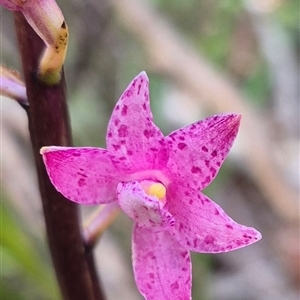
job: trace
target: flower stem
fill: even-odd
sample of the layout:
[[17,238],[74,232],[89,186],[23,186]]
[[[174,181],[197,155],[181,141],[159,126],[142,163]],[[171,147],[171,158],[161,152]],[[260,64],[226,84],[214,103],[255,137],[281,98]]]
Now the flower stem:
[[108,227],[116,218],[120,212],[120,208],[115,202],[100,206],[91,216],[83,226],[83,237],[87,246],[91,248],[93,247],[98,239]]
[[37,170],[48,241],[53,262],[63,299],[68,300],[100,300],[104,298],[99,282],[92,253],[84,244],[81,234],[79,218],[77,206],[71,202],[66,200],[62,195],[55,190],[48,177],[39,150],[43,145],[71,146],[71,133],[66,101],[66,90],[63,72],[61,81],[56,85],[51,87],[44,84],[38,79],[37,73],[44,44],[24,18],[23,13],[15,12],[15,23],[21,56],[29,104],[27,111],[29,122],[29,128],[35,162]]

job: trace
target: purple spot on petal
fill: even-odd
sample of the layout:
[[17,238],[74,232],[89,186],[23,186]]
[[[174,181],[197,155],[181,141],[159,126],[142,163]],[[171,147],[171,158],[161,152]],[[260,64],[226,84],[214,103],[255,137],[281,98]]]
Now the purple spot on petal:
[[238,246],[240,246],[244,243],[240,240],[236,240],[236,245]]
[[243,237],[248,239],[252,239],[252,236],[245,234],[244,233]]
[[178,147],[181,151],[182,150],[187,146],[185,143],[178,143]]
[[115,110],[117,110],[118,111],[120,107],[118,106],[120,105],[116,105]]
[[207,168],[208,166],[209,168],[210,162],[209,160],[205,160],[205,164]]
[[194,248],[196,248],[198,243],[198,241],[199,240],[195,239],[194,238],[193,243]]
[[154,136],[154,132],[149,130],[145,129],[143,133],[146,138],[153,137]]
[[209,235],[205,237],[204,241],[206,244],[210,244],[214,243],[215,239],[213,236]]
[[148,282],[147,285],[148,289],[152,289],[152,287]]
[[122,116],[125,116],[127,113],[128,107],[125,105],[124,105],[121,112]]
[[215,213],[213,214],[218,215],[220,214],[218,210],[216,209],[215,208]]
[[210,173],[211,171],[213,178],[216,174],[216,169],[212,167],[210,169]]
[[[85,173],[77,172],[78,175],[86,178],[88,177]],[[83,172],[85,171],[83,170],[82,170]]]
[[108,137],[112,138],[110,137],[112,137],[112,132],[110,130],[108,133]]
[[201,173],[201,169],[198,167],[197,166],[193,166],[191,170],[191,172],[195,174],[196,173]]
[[184,227],[182,223],[180,223],[179,226],[179,231],[183,230]]
[[147,110],[146,103],[145,104],[144,102],[142,106],[144,110]]
[[114,150],[116,150],[120,149],[121,146],[119,145],[113,145]]
[[85,185],[86,185],[85,179],[81,178],[80,180],[79,178],[78,185],[80,187],[81,187]]
[[216,163],[217,166],[220,166],[221,164],[218,160]]
[[137,94],[139,95],[140,93],[141,87],[143,80],[141,80],[141,84],[138,86],[138,90]]
[[208,152],[208,150],[204,145],[202,148],[202,151],[207,152]]
[[233,226],[230,224],[226,224],[226,227],[229,229],[233,229]]
[[179,140],[184,141],[185,139],[185,137],[183,136],[179,136]]
[[193,200],[190,199],[189,202],[190,206],[191,205],[193,204]]
[[118,136],[121,137],[126,137],[128,134],[127,126],[125,125],[121,125],[118,130]]
[[77,157],[81,156],[81,153],[77,152],[73,152],[72,155]]
[[210,183],[210,178],[211,177],[207,176],[204,181],[201,182],[202,185],[205,186]]
[[124,99],[126,97],[131,97],[133,93],[133,91],[131,88],[129,89],[126,91],[125,91],[124,95]]
[[171,288],[172,290],[180,288],[179,287],[179,285],[177,281],[171,284]]
[[217,151],[215,149],[211,154],[212,157],[216,157],[217,155]]
[[120,122],[120,120],[119,119],[115,119],[114,122],[116,126],[118,126]]
[[127,155],[131,156],[132,154],[133,156],[133,152],[131,150],[127,150]]

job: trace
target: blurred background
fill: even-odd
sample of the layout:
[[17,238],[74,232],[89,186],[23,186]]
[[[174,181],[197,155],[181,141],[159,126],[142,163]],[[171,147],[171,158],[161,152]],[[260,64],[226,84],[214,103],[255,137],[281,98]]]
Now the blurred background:
[[[65,68],[74,145],[105,147],[106,126],[115,103],[130,81],[142,70],[147,71],[150,81],[151,103],[155,121],[165,134],[194,121],[219,112],[234,112],[242,114],[242,125],[234,147],[216,179],[204,192],[223,207],[235,221],[257,228],[264,236],[260,242],[244,249],[217,255],[193,254],[193,300],[299,300],[299,79],[299,2],[295,0],[225,0],[221,1],[211,0],[73,0],[58,1],[70,29],[70,42]],[[1,235],[1,300],[49,300],[60,299],[52,269],[46,241],[42,214],[25,113],[17,103],[1,97]],[[133,279],[131,260],[131,221],[122,214],[102,237],[94,251],[107,299],[141,300]],[[22,72],[14,31],[13,14],[1,8],[1,63]],[[81,208],[83,220],[96,208]]]

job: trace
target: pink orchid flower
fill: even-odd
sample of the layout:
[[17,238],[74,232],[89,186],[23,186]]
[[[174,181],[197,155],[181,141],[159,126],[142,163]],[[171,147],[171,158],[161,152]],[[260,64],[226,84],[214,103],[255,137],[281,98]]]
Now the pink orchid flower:
[[177,130],[165,137],[160,130],[153,122],[149,99],[148,79],[146,73],[143,72],[133,80],[116,105],[108,126],[106,141],[107,149],[93,148],[44,147],[41,151],[49,176],[56,189],[69,199],[80,204],[102,204],[116,201],[120,207],[134,222],[132,245],[134,274],[137,286],[146,299],[180,299],[184,300],[191,299],[191,268],[190,251],[205,253],[213,253],[226,252],[252,244],[261,238],[261,234],[253,228],[238,224],[225,213],[222,208],[200,192],[213,180],[230,149],[237,134],[241,115],[233,114],[216,115]]

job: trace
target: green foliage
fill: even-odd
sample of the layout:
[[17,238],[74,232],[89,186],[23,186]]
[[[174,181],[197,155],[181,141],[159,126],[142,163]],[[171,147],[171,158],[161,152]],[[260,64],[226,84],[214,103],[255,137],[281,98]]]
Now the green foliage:
[[176,1],[169,0],[165,1],[159,1],[159,7],[173,20],[180,31],[183,31],[184,35],[189,38],[190,42],[192,43],[208,57],[213,63],[224,67],[226,62],[231,41],[230,38],[235,22],[235,20],[238,16],[242,7],[241,1],[199,1],[195,0],[183,1]]
[[40,300],[54,300],[59,299],[58,292],[51,267],[48,260],[45,257],[45,250],[40,247],[41,242],[23,230],[24,225],[20,221],[16,219],[16,215],[12,213],[5,202],[2,202],[1,209],[1,244],[0,248],[1,252],[1,292],[2,290],[1,299],[4,300],[33,299]]
[[289,0],[287,1],[283,1],[281,7],[275,13],[276,16],[279,21],[286,30],[296,33],[297,30],[299,33],[299,1],[297,0]]
[[262,64],[258,65],[258,66],[254,72],[250,74],[250,75],[245,81],[243,86],[243,90],[248,99],[250,99],[258,105],[266,104],[271,88],[270,83],[269,72],[267,66],[262,63]]

